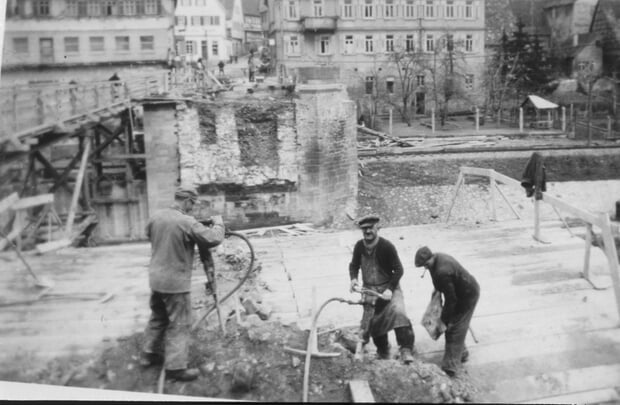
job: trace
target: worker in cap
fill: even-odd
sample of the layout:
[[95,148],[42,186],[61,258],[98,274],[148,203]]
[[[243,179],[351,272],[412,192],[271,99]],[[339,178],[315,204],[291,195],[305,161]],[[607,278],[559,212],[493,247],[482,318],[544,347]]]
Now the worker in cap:
[[425,267],[424,271],[429,270],[435,290],[443,294],[443,308],[441,314],[441,320],[446,327],[445,332],[445,348],[441,368],[450,376],[454,376],[462,363],[468,361],[469,353],[465,345],[465,339],[480,293],[480,287],[476,280],[457,260],[448,254],[437,252],[433,253],[426,245],[417,250],[414,260],[416,267]]
[[404,298],[399,282],[403,274],[403,268],[395,246],[388,240],[378,236],[380,218],[375,215],[367,215],[356,221],[364,237],[355,244],[352,259],[349,265],[350,285],[351,292],[359,290],[358,276],[361,268],[363,288],[371,290],[381,294],[380,298],[364,295],[366,302],[361,324],[363,344],[367,343],[371,336],[377,349],[377,354],[380,359],[390,359],[390,346],[388,340],[388,332],[394,330],[397,342],[400,347],[400,358],[403,363],[408,364],[413,361],[413,349],[415,337],[411,323],[405,311]]
[[149,266],[149,282],[151,290],[150,303],[151,315],[144,333],[144,345],[140,363],[144,367],[164,363],[166,378],[189,382],[199,376],[199,369],[188,368],[188,364],[191,312],[190,290],[195,246],[199,248],[202,258],[203,252],[221,243],[224,238],[224,225],[220,215],[211,217],[212,226],[203,225],[190,215],[199,196],[192,187],[180,187],[175,191],[173,204],[168,208],[156,212],[149,220],[146,227],[146,234],[150,241],[152,250]]

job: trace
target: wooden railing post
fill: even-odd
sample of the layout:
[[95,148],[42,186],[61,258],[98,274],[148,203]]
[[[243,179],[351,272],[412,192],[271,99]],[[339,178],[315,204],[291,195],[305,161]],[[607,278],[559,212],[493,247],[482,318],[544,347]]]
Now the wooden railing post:
[[538,241],[541,241],[540,234],[540,206],[541,200],[534,198],[534,239]]
[[583,276],[585,279],[589,279],[589,273],[590,267],[589,269],[590,259],[590,253],[592,241],[592,228],[593,228],[591,223],[586,223],[585,247],[584,263],[583,272]]
[[493,220],[497,222],[497,213],[495,201],[496,199],[496,194],[495,179],[492,172],[489,178],[490,200],[491,207]]
[[464,176],[462,170],[459,170],[458,178],[455,187],[453,194],[452,200],[446,216],[445,222],[448,222],[449,219],[457,197],[458,196],[458,192],[460,188],[464,183]]
[[608,214],[604,212],[599,214],[604,245],[606,255],[608,260],[610,273],[612,279],[618,312],[620,316],[620,273],[618,261],[618,255],[613,234],[612,235],[610,220]]
[[435,110],[433,107],[431,110],[431,119],[432,133],[435,133]]

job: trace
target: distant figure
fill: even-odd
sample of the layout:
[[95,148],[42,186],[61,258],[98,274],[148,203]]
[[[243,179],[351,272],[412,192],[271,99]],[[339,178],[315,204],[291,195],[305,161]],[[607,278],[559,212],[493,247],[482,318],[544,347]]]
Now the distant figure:
[[224,68],[225,64],[224,62],[220,60],[218,64],[219,70],[219,74],[224,75]]
[[248,60],[249,82],[254,82],[255,71],[254,58],[254,51],[251,51]]
[[109,78],[109,81],[120,81],[120,78],[116,72]]

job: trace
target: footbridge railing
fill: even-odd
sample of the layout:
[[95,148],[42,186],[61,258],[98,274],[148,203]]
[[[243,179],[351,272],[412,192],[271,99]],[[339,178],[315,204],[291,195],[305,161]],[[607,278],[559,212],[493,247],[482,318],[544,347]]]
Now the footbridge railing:
[[163,77],[150,76],[135,78],[125,81],[109,81],[69,84],[38,85],[34,84],[13,86],[0,88],[0,142],[11,141],[18,147],[20,138],[35,133],[39,133],[55,127],[62,127],[63,123],[94,115],[103,110],[110,109],[129,104],[132,99],[139,99],[162,91],[164,85],[162,81]]
[[[620,315],[620,268],[615,241],[609,217],[605,212],[596,214],[574,206],[560,199],[543,192],[541,201],[534,198],[534,239],[542,241],[540,234],[540,206],[542,202],[549,204],[564,223],[570,232],[568,225],[558,211],[566,212],[584,222],[586,227],[585,248],[583,271],[583,277],[591,283],[589,270],[590,258],[590,253],[594,226],[600,229],[604,244],[603,249],[607,259],[614,289],[618,312]],[[501,183],[522,189],[521,182],[490,169],[470,167],[461,167],[459,173],[445,221],[448,222],[460,188],[464,185],[467,176],[482,177],[488,178],[490,194],[489,199],[491,207],[493,218],[497,219],[495,202],[497,193],[501,196],[518,219],[522,219],[497,184]]]

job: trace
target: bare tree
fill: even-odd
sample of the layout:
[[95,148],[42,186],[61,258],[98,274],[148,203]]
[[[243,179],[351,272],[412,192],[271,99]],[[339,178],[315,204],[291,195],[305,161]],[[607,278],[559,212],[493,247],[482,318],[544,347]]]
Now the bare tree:
[[427,70],[427,64],[423,54],[419,51],[411,51],[404,49],[398,49],[389,55],[389,63],[398,79],[399,87],[399,103],[395,103],[391,98],[387,101],[396,109],[408,126],[412,125],[411,108],[412,101],[415,99],[415,93],[418,88],[417,78]]
[[602,76],[601,72],[596,69],[593,62],[586,63],[586,62],[579,63],[577,75],[578,81],[587,91],[587,99],[586,103],[587,117],[587,145],[590,145],[592,140],[592,120],[593,110],[592,106],[593,102],[593,89],[595,82],[601,78]]

